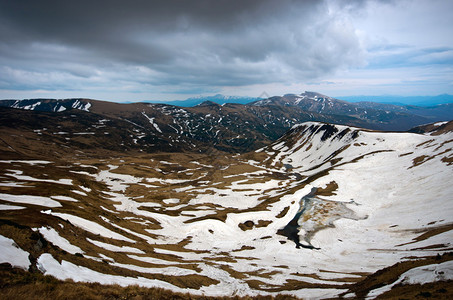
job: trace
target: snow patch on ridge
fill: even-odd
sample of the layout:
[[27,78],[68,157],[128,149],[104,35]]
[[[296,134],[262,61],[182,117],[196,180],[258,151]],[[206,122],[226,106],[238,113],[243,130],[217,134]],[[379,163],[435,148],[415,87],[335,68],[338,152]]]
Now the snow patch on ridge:
[[89,108],[93,105],[89,102],[85,103],[85,104],[79,100],[74,100],[76,101],[72,104],[72,108],[75,109],[77,109],[89,112]]
[[162,133],[162,132],[157,123],[154,122],[155,117],[152,117],[152,118],[146,115],[146,114],[143,110],[142,115],[146,117],[150,123],[151,124],[152,124],[157,131],[161,133]]

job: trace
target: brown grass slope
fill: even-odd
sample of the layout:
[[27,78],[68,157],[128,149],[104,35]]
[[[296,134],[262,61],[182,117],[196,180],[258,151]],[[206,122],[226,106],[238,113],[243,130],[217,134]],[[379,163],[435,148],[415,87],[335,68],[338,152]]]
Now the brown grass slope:
[[122,287],[118,285],[103,285],[96,283],[87,283],[75,282],[71,280],[62,281],[58,280],[51,276],[45,276],[40,273],[34,272],[28,272],[20,269],[14,268],[7,264],[0,264],[0,287],[1,293],[0,298],[7,300],[26,299],[30,300],[53,299],[108,299],[115,300],[123,299],[146,300],[144,299],[181,300],[189,299],[194,300],[210,300],[223,299],[248,300],[254,299],[258,300],[285,299],[296,299],[298,298],[287,296],[278,296],[274,297],[268,296],[244,297],[209,297],[200,295],[182,294],[159,288],[147,288],[135,286]]

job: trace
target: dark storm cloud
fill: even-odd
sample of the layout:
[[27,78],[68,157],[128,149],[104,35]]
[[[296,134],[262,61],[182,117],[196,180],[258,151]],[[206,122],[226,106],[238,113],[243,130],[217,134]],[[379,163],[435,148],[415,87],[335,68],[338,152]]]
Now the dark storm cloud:
[[40,88],[54,84],[59,88],[66,84],[67,88],[81,86],[126,85],[141,89],[157,86],[175,85],[234,86],[312,79],[340,68],[360,64],[362,52],[353,28],[327,9],[327,5],[322,1],[228,1],[222,0],[166,1],[10,1],[0,1],[0,64],[3,74],[0,82],[1,88]]

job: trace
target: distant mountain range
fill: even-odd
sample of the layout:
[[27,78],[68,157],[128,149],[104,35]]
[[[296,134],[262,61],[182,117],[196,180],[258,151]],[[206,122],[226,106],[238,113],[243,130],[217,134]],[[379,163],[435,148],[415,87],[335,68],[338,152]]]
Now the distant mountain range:
[[341,97],[341,99],[352,102],[374,102],[391,104],[402,105],[430,106],[442,104],[453,103],[453,95],[445,94],[434,96],[395,96],[391,95],[383,96],[345,96]]
[[212,96],[206,96],[192,97],[185,100],[166,101],[162,103],[173,105],[185,107],[190,107],[195,106],[201,103],[206,101],[210,101],[221,105],[223,104],[230,103],[247,104],[254,101],[263,99],[259,97],[253,97],[231,96],[226,96],[221,94],[217,94]]
[[[259,148],[277,139],[294,125],[308,121],[318,121],[377,130],[406,131],[418,125],[453,120],[453,104],[443,104],[431,107],[405,106],[367,102],[352,103],[313,92],[306,92],[299,95],[290,94],[252,101],[248,104],[230,103],[219,104],[214,101],[240,100],[240,98],[228,98],[218,95],[192,107],[184,107],[165,104],[133,103],[125,104],[87,99],[48,99],[4,100],[0,101],[0,128],[4,133],[4,142],[14,148],[15,143],[27,143],[30,139],[39,141],[39,152],[49,148],[49,144],[65,145],[57,148],[61,155],[65,155],[65,151],[85,151],[102,148],[114,152],[135,151],[142,152],[175,151],[189,151],[204,152],[212,150],[231,152],[245,152]],[[20,129],[28,134],[12,138],[7,132]]]
[[[434,96],[397,96],[393,95],[375,96],[347,96],[337,97],[337,99],[355,103],[360,102],[371,102],[376,103],[391,104],[399,106],[435,106],[441,104],[453,103],[453,95],[445,94]],[[227,96],[220,94],[209,96],[201,96],[188,98],[184,100],[163,101],[162,103],[179,106],[188,107],[194,106],[206,101],[211,101],[219,104],[234,103],[247,104],[251,102],[268,98],[270,96],[262,97],[229,96]],[[151,103],[154,101],[145,101]],[[265,92],[263,95],[267,95]]]
[[421,124],[440,121],[453,120],[453,103],[443,104],[427,107],[422,107],[410,105],[398,105],[370,102],[361,102],[353,103],[337,99],[314,92],[306,92],[300,95],[288,94],[278,98],[278,96],[256,101],[252,103],[253,105],[264,106],[273,105],[282,106],[297,107],[301,108],[305,111],[316,112],[322,114],[347,116],[357,118],[368,123],[367,128],[375,129],[404,131]]
[[[96,151],[101,148],[115,153],[127,151],[145,152],[146,153],[162,151],[177,152],[186,151],[204,152],[215,150],[230,152],[244,152],[261,147],[278,138],[294,125],[302,122],[319,120],[325,122],[346,124],[361,127],[367,126],[366,122],[353,117],[328,115],[305,111],[298,107],[227,104],[222,105],[206,101],[194,107],[181,107],[164,104],[153,104],[143,103],[123,104],[86,99],[45,100],[44,99],[16,101],[0,101],[0,134],[5,142],[14,149],[27,147],[13,147],[18,143],[28,144],[33,139],[38,147],[31,149],[30,155],[37,152],[55,148],[48,145],[64,145],[54,150],[61,156],[67,155],[67,151]],[[11,133],[17,130],[24,132],[19,136]]]

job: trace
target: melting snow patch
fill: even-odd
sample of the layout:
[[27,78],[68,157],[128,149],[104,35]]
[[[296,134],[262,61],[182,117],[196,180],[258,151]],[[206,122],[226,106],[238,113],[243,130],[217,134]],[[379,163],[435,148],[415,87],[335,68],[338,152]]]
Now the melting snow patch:
[[404,284],[423,284],[431,282],[441,281],[445,281],[453,279],[453,261],[448,261],[438,264],[433,264],[412,269],[406,272],[400,276],[400,282]]
[[13,266],[25,269],[28,269],[30,265],[30,261],[28,260],[29,253],[19,248],[13,240],[0,235],[0,263],[9,263]]
[[99,256],[103,259],[111,262],[115,262],[115,261],[114,259],[107,256],[101,253],[99,253]]
[[0,211],[3,210],[14,210],[25,209],[25,207],[17,206],[10,205],[0,204]]
[[0,186],[7,187],[32,187],[30,186],[21,184],[23,183],[13,182],[2,182],[1,184],[0,182]]
[[61,264],[56,260],[55,260],[51,254],[45,253],[38,258],[37,264],[39,269],[46,275],[51,275],[61,280],[71,279],[77,282],[98,282],[102,284],[117,284],[121,286],[136,285],[147,287],[157,287],[169,289],[180,292],[187,292],[187,290],[179,288],[169,283],[153,279],[148,279],[141,277],[136,278],[119,276],[104,274],[84,267],[78,266],[62,259]]
[[94,234],[98,234],[102,236],[107,238],[111,238],[128,242],[135,243],[135,241],[128,238],[122,235],[112,231],[94,222],[75,216],[69,214],[52,212],[50,211],[41,211],[46,214],[53,215],[59,217],[68,221],[74,225]]
[[79,186],[80,188],[86,192],[91,192],[91,188],[86,187],[82,186]]
[[109,251],[118,252],[124,252],[142,254],[146,254],[143,251],[136,248],[125,246],[120,247],[106,243],[98,241],[97,241],[87,238],[88,241],[93,244],[101,248],[105,249]]
[[118,166],[108,165],[111,170],[105,170],[100,172],[96,176],[96,180],[105,182],[108,186],[109,185],[112,191],[119,191],[124,192],[128,186],[128,184],[138,183],[138,182],[142,181],[142,178],[134,177],[134,176],[110,172],[110,171],[118,168]]
[[51,196],[52,199],[63,201],[77,202],[79,201],[75,199],[70,197],[64,196]]
[[52,243],[52,244],[69,253],[73,254],[80,253],[85,253],[78,247],[73,245],[66,239],[60,236],[56,230],[52,228],[44,227],[42,227],[37,230],[44,236],[44,238],[48,241]]
[[72,185],[72,180],[70,179],[61,179],[57,180],[47,179],[41,179],[23,175],[20,174],[24,173],[20,170],[7,170],[13,173],[6,173],[6,175],[12,176],[19,180],[29,181],[44,182],[60,184],[68,185]]
[[146,117],[148,120],[154,127],[158,132],[162,133],[161,129],[159,127],[154,121],[155,118],[153,118],[155,117],[151,118],[144,113],[146,112],[142,112],[142,115]]
[[89,196],[84,192],[76,190],[71,190],[71,192],[84,196]]
[[148,256],[144,257],[139,256],[135,255],[127,255],[129,258],[140,261],[152,264],[164,265],[175,264],[179,264],[179,262],[170,261],[153,257]]
[[438,122],[432,125],[437,126],[441,126],[449,122],[447,121],[443,121],[445,122]]
[[448,261],[438,264],[433,264],[414,268],[409,270],[401,275],[398,280],[391,284],[371,291],[368,293],[367,298],[374,298],[390,290],[394,286],[398,284],[422,284],[439,281],[445,281],[453,279],[453,261]]
[[39,164],[48,164],[52,163],[50,161],[36,160],[0,160],[0,163],[8,163],[6,164],[15,163],[24,163],[32,165]]
[[38,196],[22,195],[21,195],[0,194],[0,199],[5,201],[17,203],[21,203],[28,204],[44,206],[49,207],[61,207],[60,203],[51,199],[47,197]]
[[91,103],[88,102],[82,109],[82,110],[87,111],[89,111],[90,106],[91,108]]
[[91,107],[91,103],[89,102],[85,104],[84,105],[81,101],[77,100],[73,103],[72,108],[81,110],[86,111],[88,112],[90,107]]
[[164,202],[166,204],[175,204],[179,202],[181,200],[174,198],[168,198],[170,199],[165,199],[161,201]]
[[37,102],[31,105],[28,105],[23,107],[24,110],[34,110],[37,106],[41,105],[41,102]]
[[173,276],[183,276],[196,274],[197,272],[193,270],[186,269],[175,267],[153,268],[142,267],[134,265],[128,264],[114,263],[111,265],[126,269],[136,271],[141,273],[162,274]]

